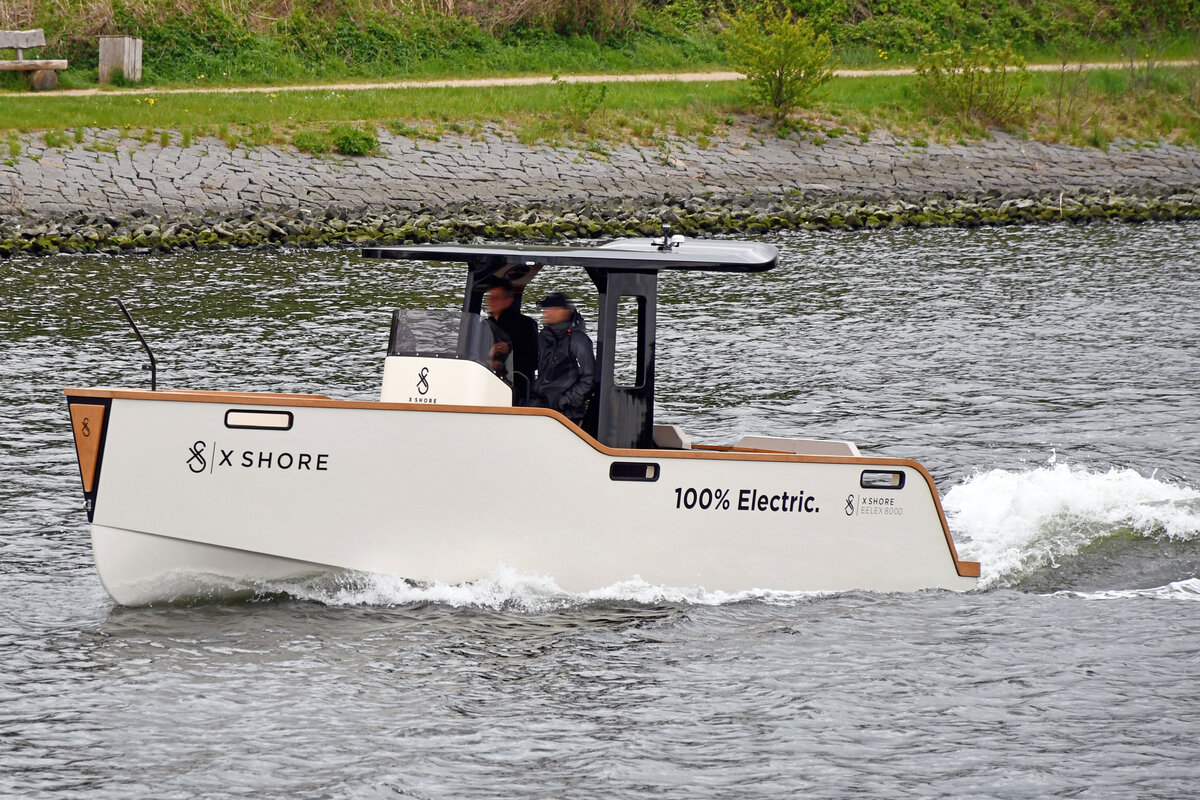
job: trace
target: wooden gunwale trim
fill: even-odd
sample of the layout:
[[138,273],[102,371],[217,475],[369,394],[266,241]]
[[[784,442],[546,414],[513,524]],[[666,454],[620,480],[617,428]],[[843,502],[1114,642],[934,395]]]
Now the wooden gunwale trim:
[[104,388],[90,389],[69,388],[64,390],[67,396],[157,401],[224,403],[251,405],[380,410],[398,410],[437,413],[464,413],[523,416],[543,416],[557,419],[597,451],[610,456],[662,459],[744,460],[808,462],[921,467],[918,463],[907,459],[804,455],[786,452],[721,446],[705,446],[703,451],[689,450],[614,448],[601,443],[557,411],[542,408],[475,406],[399,403],[374,401],[334,400],[322,395],[296,395],[267,393],[177,390],[157,390]]
[[980,564],[959,559],[933,478],[921,464],[910,459],[833,456],[814,456],[739,448],[726,449],[722,446],[699,446],[702,450],[660,450],[613,448],[599,442],[556,410],[535,408],[416,404],[337,400],[321,395],[185,390],[152,390],[103,387],[99,388],[65,388],[67,397],[81,397],[176,402],[231,403],[247,405],[406,411],[437,413],[465,413],[549,417],[557,420],[595,450],[608,456],[624,458],[721,460],[841,464],[908,467],[917,472],[924,478],[931,493],[948,547],[959,577],[980,577]]
[[[305,400],[333,401],[328,396],[311,394],[193,390],[158,390],[128,389],[116,387],[94,387],[84,388],[70,387],[63,390],[68,397],[85,397],[212,402],[223,402],[227,400],[245,401],[252,404],[265,404],[276,405],[283,404],[306,405],[292,401]],[[266,402],[254,402],[261,399]]]
[[789,451],[752,448],[741,447],[734,445],[707,445],[693,444],[691,449],[715,452],[754,453],[773,454],[788,454],[795,455],[795,453],[789,453]]

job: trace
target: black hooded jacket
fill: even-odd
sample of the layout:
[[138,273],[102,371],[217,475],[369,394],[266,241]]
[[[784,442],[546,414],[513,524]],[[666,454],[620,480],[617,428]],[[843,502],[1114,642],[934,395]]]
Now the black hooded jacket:
[[520,313],[513,303],[494,319],[495,324],[507,335],[512,349],[513,369],[525,377],[527,381],[532,381],[537,364],[538,336],[538,327],[535,320]]
[[533,384],[533,405],[558,410],[577,424],[582,421],[595,384],[595,361],[593,344],[586,332],[584,322],[577,310],[570,321],[543,327],[538,338],[538,374]]

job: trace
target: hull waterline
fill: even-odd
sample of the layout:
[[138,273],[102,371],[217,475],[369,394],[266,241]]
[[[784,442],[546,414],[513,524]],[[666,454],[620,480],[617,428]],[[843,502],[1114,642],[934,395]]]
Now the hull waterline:
[[253,595],[264,590],[273,582],[289,582],[327,576],[337,571],[326,565],[321,565],[248,551],[92,524],[90,528],[94,559],[103,587],[116,603],[127,606],[141,606],[155,603],[217,598],[227,599]]

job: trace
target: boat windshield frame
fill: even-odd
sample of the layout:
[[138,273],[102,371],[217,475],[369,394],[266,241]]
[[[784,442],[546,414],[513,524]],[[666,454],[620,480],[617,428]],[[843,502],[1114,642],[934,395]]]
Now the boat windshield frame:
[[[690,240],[672,236],[665,228],[663,238],[623,239],[592,247],[440,244],[364,248],[361,254],[367,258],[459,263],[468,266],[462,313],[480,315],[485,291],[504,281],[512,283],[516,308],[519,312],[524,289],[541,268],[568,266],[585,269],[599,293],[596,339],[596,389],[582,428],[609,447],[643,449],[654,448],[654,362],[658,272],[665,270],[757,273],[773,269],[780,259],[777,247],[765,243],[723,240]],[[622,326],[632,324],[635,330],[627,332],[637,344],[637,386],[622,385],[615,380],[618,307],[622,300],[636,300],[636,319],[622,321]]]
[[393,320],[388,349],[388,356],[406,356],[428,358],[444,358],[467,359],[486,364],[497,339],[493,329],[486,319],[478,315],[450,309],[395,309],[393,313]]

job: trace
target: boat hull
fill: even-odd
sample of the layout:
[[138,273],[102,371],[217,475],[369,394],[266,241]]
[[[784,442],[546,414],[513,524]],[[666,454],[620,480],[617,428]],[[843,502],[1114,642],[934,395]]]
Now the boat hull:
[[[93,544],[103,584],[118,603],[137,604],[181,597],[184,573],[198,574],[209,591],[223,579],[252,582],[342,570],[392,574],[423,582],[464,583],[484,577],[501,567],[552,578],[566,592],[584,592],[634,578],[659,585],[733,592],[758,589],[800,591],[970,589],[976,586],[979,565],[958,560],[930,477],[915,461],[724,450],[616,450],[605,448],[555,412],[531,409],[498,409],[336,401],[317,397],[68,389],[79,444],[78,407],[103,408],[102,442],[91,469]],[[881,475],[899,486],[863,488]]]
[[181,539],[92,524],[91,529],[93,555],[101,582],[107,593],[120,605],[137,606],[163,602],[250,596],[269,589],[272,582],[288,582],[324,576],[332,572],[329,566]]

